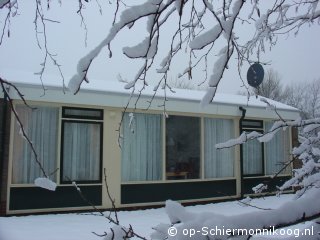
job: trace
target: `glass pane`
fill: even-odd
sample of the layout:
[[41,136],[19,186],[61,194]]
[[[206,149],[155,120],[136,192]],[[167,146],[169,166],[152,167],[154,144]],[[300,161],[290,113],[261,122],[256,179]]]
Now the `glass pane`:
[[166,175],[167,179],[194,179],[199,178],[200,174],[200,118],[194,117],[170,116],[166,121]]
[[101,125],[96,123],[67,122],[64,122],[63,143],[63,155],[62,162],[63,168],[62,177],[63,181],[96,181],[100,180],[101,173],[100,166],[100,162],[101,158],[100,154],[101,142]]
[[263,174],[263,164],[262,149],[262,145],[259,141],[255,139],[256,140],[251,140],[243,144],[243,167],[244,175],[261,174]]
[[63,113],[64,117],[77,118],[77,117],[83,119],[83,118],[90,119],[103,119],[102,114],[102,110],[88,109],[67,108],[66,108],[63,108]]
[[216,149],[215,145],[226,141],[235,137],[234,132],[234,124],[233,120],[225,119],[216,119],[204,118],[204,152],[205,158],[204,162],[205,166],[205,178],[234,177],[234,166],[235,152],[234,148]]
[[[284,132],[281,128],[274,136],[270,141],[265,143],[266,159],[266,174],[271,175],[279,172],[279,171],[284,165],[284,163],[288,162],[290,159],[290,143],[289,132],[287,128]],[[265,131],[267,131],[272,127],[273,123],[271,122],[266,122],[265,126]],[[289,174],[291,169],[289,165],[285,170],[280,173],[284,174]]]
[[158,180],[162,180],[162,116],[153,114],[134,114],[132,119],[127,112],[123,120],[123,136],[121,169],[122,173],[122,181],[137,181]]
[[243,120],[242,122],[242,126],[244,127],[253,128],[263,128],[263,122],[261,121],[247,120]]
[[[37,154],[39,160],[47,175],[49,175],[55,171],[57,167],[57,151],[58,117],[59,109],[52,107],[36,107],[32,109],[23,105],[18,105],[16,108],[19,118],[22,123],[26,133],[31,142],[32,142]],[[37,177],[43,177],[43,173],[41,171],[39,166],[36,162],[35,157],[28,142],[23,138],[20,127],[16,121],[14,125],[13,162],[12,183],[33,183]],[[56,181],[56,174],[49,177],[54,181]]]

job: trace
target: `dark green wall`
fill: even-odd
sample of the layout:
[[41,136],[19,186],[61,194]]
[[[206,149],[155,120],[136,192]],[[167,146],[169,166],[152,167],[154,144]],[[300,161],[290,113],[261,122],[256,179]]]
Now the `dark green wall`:
[[180,182],[168,183],[140,184],[122,184],[121,189],[121,204],[139,203],[158,202],[162,202],[168,199],[175,200],[187,200],[207,198],[222,197],[228,197],[236,195],[236,179],[231,180],[211,181]]
[[[37,187],[12,187],[10,190],[10,202],[9,209],[13,210],[38,209],[53,208],[78,207],[85,206],[90,206],[87,202],[82,199],[77,191],[74,186],[61,186],[57,187],[56,191],[51,191]],[[98,206],[102,205],[102,185],[96,186],[79,186],[83,194],[93,205]]]

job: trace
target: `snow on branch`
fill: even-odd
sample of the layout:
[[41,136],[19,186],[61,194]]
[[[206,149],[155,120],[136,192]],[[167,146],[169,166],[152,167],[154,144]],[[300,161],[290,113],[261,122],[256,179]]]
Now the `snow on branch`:
[[[75,94],[79,91],[82,83],[90,81],[87,77],[92,63],[104,47],[108,48],[110,57],[112,57],[111,46],[112,41],[116,41],[116,37],[126,26],[131,30],[133,26],[147,22],[146,35],[142,37],[139,43],[134,46],[124,46],[122,50],[124,55],[130,58],[144,60],[136,75],[129,81],[131,87],[141,80],[144,85],[148,85],[147,72],[154,71],[153,64],[161,62],[160,66],[156,67],[159,79],[152,78],[160,83],[156,86],[163,86],[170,89],[167,79],[173,60],[183,51],[190,57],[181,75],[187,74],[191,80],[194,70],[201,68],[205,75],[204,80],[209,85],[208,90],[202,101],[202,106],[210,103],[216,92],[224,73],[228,68],[229,61],[236,51],[237,67],[241,78],[241,69],[244,62],[251,64],[259,60],[259,56],[269,48],[271,49],[279,40],[281,35],[292,33],[297,34],[302,26],[319,23],[320,15],[319,0],[303,1],[297,1],[283,0],[261,5],[259,0],[246,1],[242,0],[218,1],[213,3],[207,0],[200,1],[180,0],[150,0],[134,5],[129,0],[115,0],[116,6],[112,26],[109,32],[101,42],[78,61],[76,73],[69,82],[68,87]],[[41,81],[49,60],[59,70],[64,86],[64,78],[61,67],[55,54],[49,50],[48,44],[46,22],[57,23],[56,21],[45,17],[46,12],[50,10],[51,1],[37,1],[35,5],[35,17],[34,21],[37,43],[44,53],[43,61],[38,75]],[[0,0],[0,10],[4,12],[6,17],[1,25],[2,29],[0,45],[5,36],[10,36],[10,19],[17,14],[18,0]],[[239,37],[242,23],[246,27],[251,28],[254,32],[253,36]],[[81,24],[87,33],[85,21],[82,11],[85,6],[83,1],[79,1],[78,13],[81,19]],[[162,39],[171,39],[171,43],[158,50]],[[97,4],[100,14],[102,14],[102,7],[98,1],[85,1],[85,4]],[[163,34],[169,27],[176,30],[169,36]],[[222,53],[217,47],[220,43],[224,44]],[[213,61],[208,62],[208,57],[212,57]],[[208,67],[211,72],[208,77]],[[164,51],[167,55],[161,56]],[[41,38],[37,38],[40,33]]]
[[[151,236],[152,239],[213,239],[228,239],[231,237],[239,237],[244,235],[249,232],[248,229],[255,229],[259,233],[264,229],[277,228],[280,226],[286,225],[298,222],[308,217],[316,216],[320,211],[320,205],[315,203],[320,196],[320,190],[314,189],[306,194],[301,198],[287,203],[275,209],[266,210],[262,210],[231,216],[226,216],[214,213],[193,213],[188,211],[179,203],[168,200],[166,203],[166,210],[171,223],[162,223],[154,227],[154,231]],[[217,231],[215,235],[210,235],[204,236],[200,234],[195,234],[192,236],[184,234],[183,229],[194,229],[196,233],[202,233],[204,226],[210,229],[229,229],[233,230],[231,235],[223,234],[222,231]],[[168,229],[173,226],[176,228],[175,235],[168,235]],[[237,229],[240,229],[248,231],[237,231]],[[246,237],[251,237],[247,235]]]
[[242,144],[250,140],[256,139],[261,142],[269,142],[280,129],[284,130],[288,127],[302,127],[307,128],[307,131],[310,131],[320,124],[320,118],[311,119],[305,120],[301,120],[303,119],[299,118],[295,120],[283,121],[276,121],[267,132],[263,133],[259,133],[254,131],[249,133],[243,132],[238,138],[232,139],[229,140],[223,143],[219,143],[215,145],[217,149],[227,148]]
[[292,154],[302,162],[302,167],[298,169],[293,169],[293,177],[284,183],[278,190],[283,191],[291,187],[296,187],[298,190],[295,196],[298,198],[304,195],[304,193],[311,189],[316,188],[319,192],[320,186],[320,148],[319,150],[320,144],[320,134],[319,129],[318,131],[310,135],[309,134],[304,137],[300,138],[301,140],[300,145],[292,150]]
[[[119,31],[126,26],[129,26],[134,23],[138,20],[144,17],[152,15],[165,10],[167,6],[161,5],[161,1],[148,1],[140,5],[129,8],[123,11],[120,17],[120,20],[113,25],[105,39],[95,48],[79,61],[77,68],[77,74],[73,76],[68,85],[69,89],[75,94],[80,90],[80,87],[83,81],[87,81],[87,73],[92,62],[94,58],[96,58],[103,48],[110,45],[111,41],[115,38]],[[146,51],[146,47],[141,45],[143,45],[150,41],[150,39],[140,45],[134,49],[135,51],[135,55],[143,55],[142,50]],[[128,53],[129,49],[126,49],[125,52]]]
[[[93,61],[104,47],[108,47],[111,55],[110,44],[127,25],[130,29],[138,20],[145,19],[147,23],[146,34],[136,46],[125,46],[122,50],[124,55],[133,59],[142,59],[143,63],[133,78],[126,87],[131,89],[139,81],[143,81],[143,85],[148,85],[147,71],[151,71],[157,57],[161,62],[156,72],[160,75],[157,86],[163,85],[165,89],[170,87],[167,81],[167,77],[174,59],[182,49],[189,55],[189,61],[180,76],[187,74],[191,80],[193,70],[204,65],[205,79],[208,85],[208,89],[202,100],[201,105],[204,106],[210,103],[214,97],[220,82],[235,51],[237,55],[239,75],[244,62],[251,63],[258,61],[257,56],[264,52],[268,44],[270,48],[276,44],[279,35],[293,31],[297,33],[302,25],[315,23],[320,17],[320,12],[317,0],[312,1],[292,2],[285,0],[275,2],[268,7],[261,8],[259,0],[252,1],[234,0],[217,2],[213,4],[207,0],[199,1],[177,0],[162,0],[146,1],[140,5],[128,6],[124,1],[116,1],[116,10],[114,16],[114,21],[109,33],[104,40],[78,62],[77,72],[69,82],[69,87],[75,95],[80,89],[81,85],[84,81],[88,82],[87,74]],[[170,36],[172,42],[166,46],[168,54],[163,57],[158,51],[163,34],[160,34],[160,28],[165,29],[168,25],[176,27],[176,31]],[[245,24],[249,27],[253,27],[255,32],[251,38],[243,40],[239,38],[237,33],[238,23]],[[224,42],[223,51],[216,51],[216,41]],[[215,60],[209,65],[207,60],[208,56],[215,56]],[[120,7],[120,3],[126,7],[123,11]],[[207,77],[208,72],[207,68],[212,69],[211,73]],[[248,8],[250,12],[248,16],[247,12]],[[155,91],[159,90],[158,86]]]

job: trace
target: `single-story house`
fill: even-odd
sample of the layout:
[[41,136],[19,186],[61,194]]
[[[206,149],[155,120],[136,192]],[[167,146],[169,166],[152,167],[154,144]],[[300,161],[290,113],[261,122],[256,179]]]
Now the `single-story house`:
[[[29,144],[21,135],[21,130],[14,116],[4,93],[0,92],[0,105],[1,161],[0,165],[1,183],[1,215],[43,212],[83,210],[92,209],[79,195],[73,184],[74,180],[86,198],[99,209],[111,208],[111,203],[107,197],[104,176],[105,168],[110,192],[115,201],[116,208],[162,205],[166,199],[178,200],[184,203],[238,198],[247,194],[252,194],[252,187],[265,181],[282,167],[282,163],[289,161],[295,133],[292,129],[279,131],[269,143],[261,143],[256,140],[245,143],[242,147],[238,146],[219,150],[215,149],[216,144],[239,136],[242,131],[265,132],[278,117],[274,111],[266,109],[266,104],[258,98],[236,95],[218,93],[212,103],[202,109],[199,103],[205,92],[187,90],[165,91],[166,101],[162,90],[153,98],[153,90],[145,89],[137,102],[137,94],[131,94],[131,90],[125,90],[122,83],[109,81],[85,84],[77,95],[64,91],[60,82],[46,84],[45,91],[38,80],[24,82],[19,79],[12,79],[32,108],[25,105],[12,87],[8,89],[9,95],[29,138],[35,146],[38,158],[50,179],[57,183],[57,191],[51,191],[37,187],[34,183],[35,178],[42,177],[40,169],[36,163]],[[285,119],[297,119],[300,113],[295,108],[270,100],[277,108],[278,113]],[[273,180],[268,187],[273,188],[290,178],[291,171],[288,169]]]

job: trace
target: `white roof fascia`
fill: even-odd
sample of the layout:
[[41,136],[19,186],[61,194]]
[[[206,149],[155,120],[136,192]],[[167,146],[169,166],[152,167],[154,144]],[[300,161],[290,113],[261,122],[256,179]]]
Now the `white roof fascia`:
[[[64,104],[78,104],[90,106],[113,107],[117,107],[122,108],[126,106],[130,96],[129,92],[120,92],[101,90],[81,89],[79,93],[75,95],[69,91],[63,92],[61,87],[47,87],[45,94],[42,86],[33,84],[21,83],[16,83],[16,85],[23,94],[26,100],[33,101],[50,102]],[[202,114],[233,116],[241,117],[242,113],[239,109],[239,105],[247,109],[246,118],[269,119],[277,119],[279,118],[273,110],[266,110],[266,104],[255,101],[257,106],[252,106],[250,101],[246,104],[223,103],[222,101],[214,102],[203,108],[200,105],[200,101],[195,97],[188,99],[184,99],[180,96],[175,97],[174,93],[171,93],[166,102],[166,111]],[[292,107],[282,104],[279,105],[284,107],[284,109],[276,109],[283,119],[295,119],[299,117],[299,111]],[[154,110],[163,111],[164,98],[160,96],[156,96],[153,100],[149,109]],[[141,95],[136,107],[139,109],[145,109],[148,107],[151,96],[149,95]],[[19,95],[11,88],[9,93],[12,99],[20,99]],[[129,108],[135,108],[135,105],[137,97],[133,96],[129,105]]]

